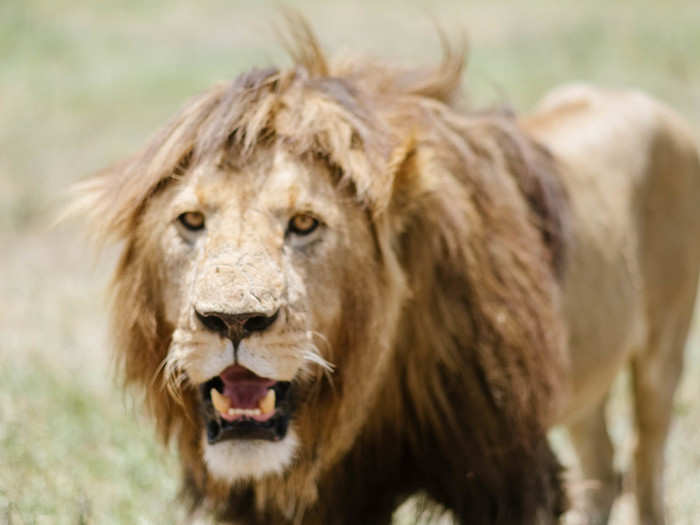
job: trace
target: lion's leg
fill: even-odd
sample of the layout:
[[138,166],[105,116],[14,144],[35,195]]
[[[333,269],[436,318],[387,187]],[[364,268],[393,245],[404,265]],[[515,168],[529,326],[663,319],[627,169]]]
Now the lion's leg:
[[607,396],[587,413],[568,425],[568,429],[571,439],[579,460],[584,486],[584,512],[586,525],[605,525],[608,521],[612,506],[620,491],[621,486],[620,477],[613,468],[614,449],[606,428],[605,415]]
[[665,332],[655,334],[648,349],[635,357],[632,363],[632,372],[638,440],[635,455],[635,488],[640,525],[660,525],[664,523],[663,477],[664,465],[664,451],[671,421],[673,397],[682,371],[684,346],[689,325],[691,308],[688,307],[686,316],[674,323],[668,323]]

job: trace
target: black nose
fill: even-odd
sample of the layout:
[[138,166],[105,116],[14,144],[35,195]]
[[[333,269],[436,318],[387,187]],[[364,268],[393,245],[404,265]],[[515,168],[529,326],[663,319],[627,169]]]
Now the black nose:
[[195,309],[196,315],[203,325],[209,329],[231,339],[236,349],[241,340],[253,333],[263,331],[273,324],[279,315],[279,310],[270,316],[255,312],[235,314],[213,311],[201,312]]

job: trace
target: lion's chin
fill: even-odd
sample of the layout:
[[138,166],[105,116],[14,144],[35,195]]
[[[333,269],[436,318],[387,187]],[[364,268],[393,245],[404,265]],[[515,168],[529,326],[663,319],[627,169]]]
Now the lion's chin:
[[202,437],[203,457],[210,475],[220,481],[232,484],[237,481],[256,479],[273,474],[281,474],[293,461],[298,444],[296,433],[291,428],[284,438],[279,441],[249,440],[230,440],[210,445],[205,432]]

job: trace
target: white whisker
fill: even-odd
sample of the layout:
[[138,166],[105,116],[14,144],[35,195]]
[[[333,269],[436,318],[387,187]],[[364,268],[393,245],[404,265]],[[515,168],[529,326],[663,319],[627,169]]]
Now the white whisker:
[[161,361],[159,365],[154,372],[150,382],[149,389],[151,389],[156,382],[156,381],[161,373],[164,377],[168,375],[164,371],[167,365],[168,357],[167,355]]
[[332,373],[334,370],[334,365],[319,355],[318,351],[315,346],[310,350],[305,350],[302,355],[304,360],[309,361],[318,365],[327,372]]
[[163,385],[178,404],[184,405],[184,402],[182,392],[182,388],[187,380],[187,376],[183,371],[178,360],[171,350],[163,361],[164,363],[164,368]]
[[304,350],[302,354],[304,359],[317,365],[322,369],[324,374],[328,380],[332,383],[332,375],[335,369],[335,365],[321,354],[322,353],[313,340],[314,338],[318,340],[323,344],[325,351],[324,353],[329,356],[332,355],[332,348],[327,338],[322,333],[311,330],[307,330],[306,334],[310,348]]

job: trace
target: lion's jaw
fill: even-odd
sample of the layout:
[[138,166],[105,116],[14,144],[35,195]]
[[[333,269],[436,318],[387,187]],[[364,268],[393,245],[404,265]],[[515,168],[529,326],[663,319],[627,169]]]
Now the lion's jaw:
[[228,441],[210,445],[207,441],[206,436],[202,436],[203,459],[211,476],[224,483],[231,484],[239,480],[251,479],[255,480],[273,474],[281,474],[292,462],[299,444],[296,433],[292,428],[281,441],[274,442],[255,440]]
[[[241,168],[224,168],[205,165],[192,168],[188,174],[156,195],[145,216],[165,257],[163,303],[164,317],[174,328],[166,361],[166,375],[175,396],[183,383],[201,392],[202,386],[235,364],[260,377],[277,382],[289,382],[296,391],[309,392],[335,364],[349,374],[365,373],[365,384],[345,387],[345,392],[362,388],[360,397],[371,396],[378,384],[387,359],[378,354],[389,351],[390,344],[384,340],[370,357],[375,363],[361,363],[362,356],[333,355],[334,346],[348,344],[347,339],[363,340],[363,332],[377,329],[364,319],[376,314],[374,306],[367,298],[381,295],[363,282],[377,278],[365,276],[350,278],[355,268],[373,268],[378,256],[363,208],[337,188],[328,169],[317,163],[294,161],[280,153],[269,154]],[[332,406],[333,401],[300,399],[288,431],[272,440],[234,438],[211,443],[204,423],[201,430],[202,457],[211,476],[227,483],[282,472],[292,463],[300,446],[317,446],[302,441],[315,432],[299,432],[305,426],[323,421],[318,406]],[[249,332],[237,345],[227,336],[212,330],[202,322],[202,313],[237,314],[251,312],[276,318],[264,331]],[[306,236],[289,231],[290,218],[301,212],[319,221],[319,226]],[[205,226],[195,231],[182,227],[182,213],[202,212]],[[355,434],[365,417],[362,413],[343,418]],[[331,381],[342,380],[343,370],[336,370]],[[169,210],[165,225],[162,209]],[[358,295],[366,299],[365,304],[358,304]],[[355,286],[361,291],[347,292]]]

